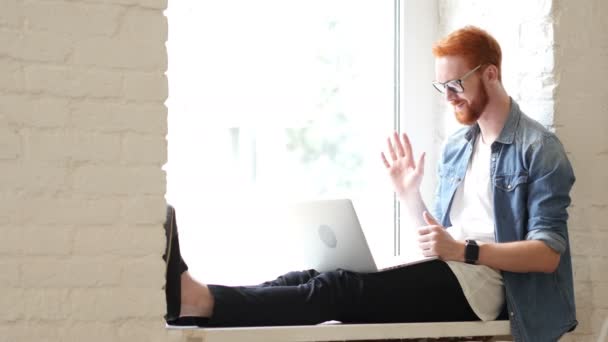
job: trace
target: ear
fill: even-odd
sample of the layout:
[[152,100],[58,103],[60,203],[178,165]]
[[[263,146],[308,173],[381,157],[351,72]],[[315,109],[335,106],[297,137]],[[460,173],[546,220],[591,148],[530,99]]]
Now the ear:
[[489,64],[484,71],[484,74],[487,80],[491,82],[498,81],[498,73],[499,75],[498,69],[495,65],[491,64]]

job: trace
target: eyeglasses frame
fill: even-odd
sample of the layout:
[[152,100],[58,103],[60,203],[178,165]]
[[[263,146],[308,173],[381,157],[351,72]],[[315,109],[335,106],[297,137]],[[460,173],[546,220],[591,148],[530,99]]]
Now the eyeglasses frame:
[[[463,75],[463,76],[458,79],[451,80],[444,82],[440,82],[436,81],[432,82],[432,84],[437,91],[443,94],[447,93],[448,91],[452,91],[456,93],[461,93],[465,91],[464,87],[462,83],[467,78],[480,68],[483,64],[483,63],[477,66]],[[462,90],[458,91],[453,89],[454,88],[448,89],[447,84],[453,82],[457,82]],[[442,89],[444,90],[439,90]]]

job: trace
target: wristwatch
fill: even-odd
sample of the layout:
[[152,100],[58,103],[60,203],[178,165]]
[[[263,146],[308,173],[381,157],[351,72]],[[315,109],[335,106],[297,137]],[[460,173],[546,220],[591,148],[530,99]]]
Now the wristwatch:
[[466,244],[465,249],[465,262],[469,264],[476,264],[479,258],[479,247],[476,241],[474,240],[467,240],[469,239],[465,240]]

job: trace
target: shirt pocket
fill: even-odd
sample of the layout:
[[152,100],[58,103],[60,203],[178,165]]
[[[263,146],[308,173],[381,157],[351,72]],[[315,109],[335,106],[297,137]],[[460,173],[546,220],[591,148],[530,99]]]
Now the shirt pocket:
[[511,192],[517,189],[521,189],[526,187],[528,179],[528,172],[522,172],[515,174],[506,174],[498,175],[494,178],[493,182],[496,189],[499,189],[506,192]]

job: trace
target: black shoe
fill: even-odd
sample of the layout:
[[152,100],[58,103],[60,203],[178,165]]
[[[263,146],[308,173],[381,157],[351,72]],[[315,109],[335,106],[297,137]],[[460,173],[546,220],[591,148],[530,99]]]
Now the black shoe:
[[165,319],[168,324],[171,324],[179,319],[181,300],[181,274],[188,269],[180,254],[177,225],[176,221],[175,210],[171,205],[167,205],[166,220],[164,224],[164,228],[166,237],[166,245],[163,257],[166,263],[166,282],[164,287],[166,298],[166,312]]
[[189,328],[204,327],[208,326],[208,318],[202,317],[193,317],[187,316],[185,317],[180,317],[174,320],[167,321],[167,325],[170,326],[184,328]]

